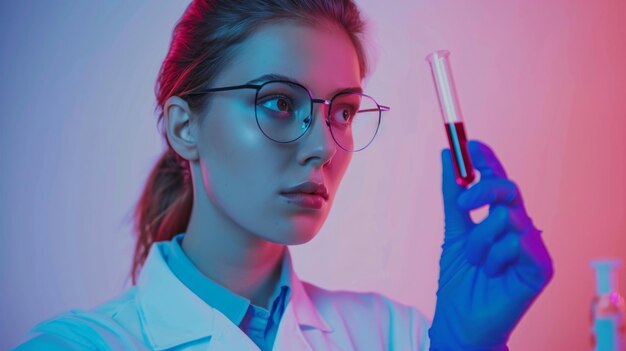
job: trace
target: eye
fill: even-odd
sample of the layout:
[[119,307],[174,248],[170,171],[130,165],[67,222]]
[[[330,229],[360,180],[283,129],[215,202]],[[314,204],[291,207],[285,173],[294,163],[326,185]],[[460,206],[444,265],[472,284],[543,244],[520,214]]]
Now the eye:
[[340,124],[345,125],[349,125],[352,121],[354,117],[356,109],[352,106],[348,105],[344,105],[335,109],[333,113],[333,117],[334,121],[339,123]]
[[261,102],[261,105],[265,108],[277,112],[293,112],[293,104],[290,98],[286,96],[274,96],[268,98]]
[[342,112],[342,117],[347,121],[353,117],[353,114],[348,111],[347,109],[343,109]]

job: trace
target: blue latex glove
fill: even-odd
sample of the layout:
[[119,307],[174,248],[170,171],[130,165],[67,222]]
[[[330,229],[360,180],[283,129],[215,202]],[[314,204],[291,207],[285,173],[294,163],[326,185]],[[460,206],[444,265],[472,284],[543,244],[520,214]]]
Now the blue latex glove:
[[[508,179],[502,166],[490,148],[483,143],[472,140],[468,146],[474,168],[480,172],[480,181],[467,189],[456,183],[450,150],[445,148],[442,152],[443,179],[442,184],[445,219],[445,232],[441,258],[435,315],[429,333],[432,350],[508,350],[506,345],[512,331],[523,315],[553,276],[552,261],[540,235],[541,231],[536,229],[525,210],[521,195],[515,183]],[[468,211],[489,204],[489,215],[479,223],[473,223]]]

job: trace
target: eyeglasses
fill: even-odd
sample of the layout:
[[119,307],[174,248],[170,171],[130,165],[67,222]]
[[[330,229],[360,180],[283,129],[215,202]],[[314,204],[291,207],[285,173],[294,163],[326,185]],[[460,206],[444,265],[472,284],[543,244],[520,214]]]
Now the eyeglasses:
[[266,137],[278,143],[290,143],[302,137],[312,124],[313,116],[313,103],[319,103],[329,105],[326,123],[335,142],[343,149],[349,152],[361,151],[371,143],[376,135],[379,128],[382,111],[389,111],[391,107],[380,105],[371,97],[365,94],[357,92],[339,92],[329,100],[313,98],[311,91],[301,84],[285,80],[270,80],[260,84],[251,84],[214,88],[190,93],[186,95],[198,95],[212,92],[242,89],[255,89],[255,117],[259,128]]

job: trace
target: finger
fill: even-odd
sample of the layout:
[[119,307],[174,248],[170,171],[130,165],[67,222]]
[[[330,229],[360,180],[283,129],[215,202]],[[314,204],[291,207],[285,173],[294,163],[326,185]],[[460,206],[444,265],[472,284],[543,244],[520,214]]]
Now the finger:
[[441,151],[442,169],[442,186],[445,220],[446,232],[447,234],[454,233],[463,233],[473,224],[467,210],[460,209],[457,202],[457,199],[459,195],[465,188],[457,184],[450,150],[447,148]]
[[496,276],[505,272],[508,266],[514,264],[519,258],[521,249],[520,234],[513,232],[509,232],[498,241],[492,245],[485,261],[484,270],[488,276]]
[[468,233],[466,251],[467,260],[473,265],[477,265],[481,264],[493,243],[497,241],[500,236],[508,229],[509,217],[509,211],[506,207],[498,206],[493,209],[493,211],[484,220],[479,223]]
[[464,190],[458,197],[458,204],[461,209],[468,210],[472,210],[480,207],[484,205],[494,205],[498,204],[515,205],[520,204],[521,202],[517,185],[511,180],[499,178],[501,179],[483,179],[470,188]]
[[477,140],[470,140],[468,143],[468,148],[471,156],[470,156],[473,163],[473,167],[480,172],[480,179],[501,178],[507,178],[507,175],[502,165],[491,148],[484,143]]
[[515,268],[518,277],[529,287],[532,294],[538,294],[550,281],[554,274],[554,268],[552,259],[541,237],[542,231],[537,229],[532,225],[520,236],[521,249],[519,261]]

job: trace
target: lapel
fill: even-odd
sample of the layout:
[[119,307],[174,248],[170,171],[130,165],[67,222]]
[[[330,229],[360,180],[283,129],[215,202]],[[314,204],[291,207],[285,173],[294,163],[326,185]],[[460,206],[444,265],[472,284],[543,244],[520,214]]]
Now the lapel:
[[214,309],[215,320],[217,328],[215,330],[206,348],[202,348],[202,350],[211,351],[235,350],[246,351],[261,351],[259,347],[236,325],[230,321],[227,317],[218,310]]
[[[208,346],[207,350],[216,350],[233,349],[245,351],[259,351],[258,347],[243,331],[218,310],[207,304],[184,285],[170,270],[163,256],[161,247],[168,242],[156,242],[151,248],[137,283],[137,309],[144,338],[154,350],[163,350],[194,341],[202,343],[201,339],[206,339]],[[301,327],[306,326],[326,332],[333,330],[318,312],[294,270],[291,269],[292,290],[277,332],[273,350],[312,350],[302,333]],[[285,252],[290,268],[292,263],[288,246]]]
[[[285,253],[288,265],[291,267],[291,287],[292,291],[288,305],[292,305],[292,313],[294,314],[295,320],[300,326],[306,326],[315,328],[325,332],[332,332],[333,328],[326,322],[318,311],[306,290],[304,285],[305,283],[300,280],[293,268],[291,255],[288,247],[287,246]],[[286,315],[287,308],[285,312]]]
[[292,293],[286,307],[279,326],[273,348],[274,351],[293,350],[314,350],[305,337],[302,330],[303,327],[311,327],[312,329],[307,331],[307,333],[319,333],[323,332],[328,333],[333,331],[333,328],[324,320],[307,293],[303,283],[298,277],[293,269],[289,247],[285,251],[288,262],[291,268],[291,283]]
[[218,327],[215,310],[204,302],[173,275],[164,259],[161,247],[168,242],[158,242],[153,244],[140,274],[137,285],[137,308],[144,338],[153,350],[164,350],[185,343],[212,336],[216,331]]

